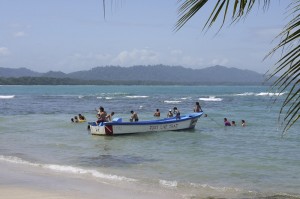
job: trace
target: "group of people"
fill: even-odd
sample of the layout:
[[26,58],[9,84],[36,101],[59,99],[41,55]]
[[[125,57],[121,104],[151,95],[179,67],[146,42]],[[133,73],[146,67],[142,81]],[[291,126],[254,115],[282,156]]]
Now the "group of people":
[[[177,119],[180,119],[180,113],[177,107],[174,107],[172,112],[172,109],[171,108],[167,114],[167,118],[173,117],[175,115]],[[130,120],[131,122],[135,122],[139,121],[137,113],[132,110],[131,111],[131,115]],[[158,118],[159,117],[161,116],[160,109],[156,109],[153,115],[153,116]]]
[[[176,107],[174,107],[173,110],[171,109],[170,108],[167,114],[167,118],[170,118],[176,116],[177,119],[180,119],[180,112],[178,108]],[[194,109],[194,112],[202,112],[202,109],[199,102],[196,102]],[[160,117],[160,113],[159,109],[156,109],[155,113],[154,111],[154,117]]]
[[74,118],[71,118],[71,122],[73,122],[77,123],[82,121],[86,121],[86,119],[82,114],[78,114],[78,116],[74,116]]
[[[96,124],[98,125],[103,122],[109,122],[113,121],[113,117],[115,113],[116,112],[110,112],[112,113],[108,114],[107,113],[104,109],[104,107],[100,106],[98,110],[97,110],[98,112],[96,116],[97,118]],[[139,119],[137,113],[132,110],[129,112],[131,112],[131,116],[130,121],[135,121],[135,122],[139,121]]]
[[[174,107],[172,112],[172,109],[169,109],[169,112],[167,114],[167,118],[174,117],[174,114],[178,120],[179,118],[180,120],[180,112],[177,107]],[[157,108],[153,115],[155,117],[160,117],[161,113],[160,115],[160,110],[158,109]]]
[[[236,126],[236,122],[235,121],[231,121],[231,122],[226,118],[224,118],[224,125],[227,126]],[[241,120],[241,126],[244,127],[246,126],[246,124],[245,120]]]
[[97,118],[97,122],[96,120],[97,125],[101,123],[102,122],[111,122],[112,120],[112,118],[115,113],[113,112],[109,113],[111,114],[107,114],[107,113],[104,109],[104,107],[100,106],[98,110],[97,110],[98,112],[96,116]]
[[[104,111],[104,107],[100,106],[98,110],[96,123],[99,124],[102,122],[108,122],[112,121],[112,116],[116,113],[112,112],[110,113],[112,114],[107,114],[105,110]],[[180,112],[178,108],[174,106],[173,111],[171,108],[167,114],[167,118],[174,117],[175,115],[176,119],[180,119]],[[129,120],[132,122],[136,122],[139,121],[138,113],[132,110],[130,111],[131,115]],[[197,101],[194,110],[194,112],[201,112],[202,110],[200,105]],[[156,109],[156,110],[153,115],[155,117],[159,117],[161,116],[160,109]]]
[[[178,108],[176,107],[174,107],[173,110],[171,109],[170,108],[167,114],[167,118],[170,118],[176,116],[176,119],[180,119],[180,112]],[[202,109],[199,102],[197,102],[195,103],[194,112],[202,112]],[[159,109],[156,109],[156,110],[153,115],[155,117],[160,117],[161,114]],[[132,111],[131,114],[132,112],[131,120],[129,121],[134,121],[133,118],[137,117],[137,113],[136,113]]]
[[[97,117],[97,121],[96,122],[98,126],[101,122],[111,122],[115,113],[113,112],[112,111],[109,115],[104,109],[104,107],[100,106],[99,109],[97,109],[98,112],[96,116]],[[170,108],[167,114],[167,118],[176,117],[176,119],[180,119],[180,112],[178,108],[174,106],[173,110],[171,109]],[[82,114],[78,114],[78,116],[74,116],[74,118],[71,118],[71,122],[75,122],[76,123],[84,121],[86,121],[86,119]],[[138,122],[139,120],[137,112],[136,112],[132,110],[129,112],[131,113],[130,120],[132,122]],[[235,121],[231,121],[231,122],[226,118],[224,118],[224,125],[227,126],[236,126],[236,122]],[[194,112],[202,112],[202,109],[198,101],[195,103]],[[155,117],[160,117],[161,115],[159,108],[158,110],[157,108],[153,115]],[[241,120],[241,126],[245,128],[246,124],[245,120]],[[206,113],[205,116],[207,117]]]

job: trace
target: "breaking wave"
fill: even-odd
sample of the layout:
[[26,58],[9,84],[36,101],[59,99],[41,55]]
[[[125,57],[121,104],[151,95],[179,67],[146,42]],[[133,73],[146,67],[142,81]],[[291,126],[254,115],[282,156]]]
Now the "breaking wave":
[[216,98],[215,96],[210,96],[207,98],[199,98],[199,100],[204,101],[221,101],[224,99],[220,98]]
[[262,92],[258,93],[250,92],[244,92],[246,93],[234,94],[237,96],[281,96],[285,94],[284,92],[282,93],[276,93]]
[[30,162],[17,157],[11,156],[6,156],[0,155],[0,161],[3,161],[16,164],[28,165],[29,166],[42,168],[47,169],[58,172],[66,173],[70,173],[80,175],[86,174],[84,175],[90,175],[97,178],[109,180],[122,181],[129,181],[127,182],[137,181],[136,179],[128,178],[123,176],[119,176],[110,174],[105,174],[100,172],[96,170],[90,169],[81,168],[72,166],[65,165],[47,164],[43,164]]
[[11,99],[15,97],[15,95],[0,95],[0,99]]

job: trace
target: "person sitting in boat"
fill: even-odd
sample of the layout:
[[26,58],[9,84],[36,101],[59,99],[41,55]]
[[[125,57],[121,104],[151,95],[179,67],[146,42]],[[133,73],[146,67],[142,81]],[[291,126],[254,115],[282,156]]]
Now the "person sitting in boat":
[[173,117],[173,114],[171,108],[167,114],[167,118]]
[[160,117],[160,110],[158,109],[157,108],[155,114],[154,112],[154,117]]
[[227,119],[228,118],[224,118],[224,125],[227,126],[231,126],[230,120],[229,122]]
[[106,118],[107,114],[102,106],[101,106],[97,115],[98,120],[96,121],[97,125],[101,123],[102,122],[106,122],[107,121]]
[[173,109],[173,113],[176,117],[176,119],[180,119],[180,112],[177,107],[174,107]]
[[194,108],[194,112],[202,112],[202,110],[199,102],[196,102],[196,104]]
[[134,121],[135,122],[139,121],[137,113],[132,110],[131,111],[131,115],[132,113],[130,120],[132,123]]
[[112,118],[114,114],[114,112],[112,112],[106,116],[106,120],[109,122],[113,121],[112,120]]

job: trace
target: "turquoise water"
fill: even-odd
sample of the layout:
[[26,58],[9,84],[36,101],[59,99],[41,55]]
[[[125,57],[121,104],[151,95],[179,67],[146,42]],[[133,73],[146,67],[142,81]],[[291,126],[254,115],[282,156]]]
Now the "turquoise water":
[[[293,197],[300,196],[300,149],[299,122],[287,134],[282,135],[282,128],[277,120],[281,103],[286,94],[282,93],[268,93],[269,87],[257,86],[0,86],[0,161],[35,167],[43,167],[50,172],[60,172],[92,178],[96,181],[108,181],[112,183],[126,183],[153,188],[159,190],[169,190],[177,192],[185,198],[215,197],[232,198],[249,198],[274,196]],[[200,118],[194,130],[131,135],[110,137],[90,135],[86,128],[87,123],[75,124],[70,122],[70,118],[80,113],[84,114],[89,121],[95,121],[96,108],[103,105],[107,112],[114,111],[117,117],[121,117],[125,120],[129,119],[131,109],[138,112],[140,119],[153,119],[153,114],[156,108],[160,108],[162,116],[166,115],[168,110],[175,106],[179,108],[182,114],[191,112],[196,101],[199,101],[204,111],[209,116]],[[223,117],[236,121],[237,127],[223,127]],[[247,127],[241,127],[241,119],[246,119]],[[272,102],[277,99],[276,103]]]

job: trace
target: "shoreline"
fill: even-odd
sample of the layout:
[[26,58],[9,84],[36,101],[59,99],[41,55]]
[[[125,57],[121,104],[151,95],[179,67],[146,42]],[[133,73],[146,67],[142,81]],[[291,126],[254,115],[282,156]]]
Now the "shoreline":
[[11,163],[0,162],[1,169],[0,172],[0,198],[11,199],[19,199],[23,198],[38,199],[42,198],[45,199],[79,199],[83,198],[88,199],[95,199],[104,198],[109,199],[122,198],[126,199],[137,198],[141,199],[160,198],[164,199],[179,198],[183,198],[172,191],[158,191],[150,188],[146,190],[142,186],[134,185],[125,186],[118,184],[112,184],[92,179],[80,177],[75,177],[70,174],[64,174],[57,172],[50,172],[42,168],[33,168],[25,165],[15,165]]

